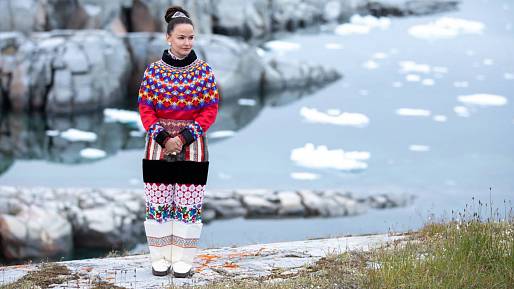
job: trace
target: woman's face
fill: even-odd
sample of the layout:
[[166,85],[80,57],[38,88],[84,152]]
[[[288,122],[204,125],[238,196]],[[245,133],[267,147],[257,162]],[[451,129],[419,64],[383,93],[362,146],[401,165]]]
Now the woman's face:
[[167,34],[166,38],[167,42],[171,43],[171,49],[174,54],[181,58],[186,56],[192,51],[195,36],[194,33],[194,29],[192,25],[183,23],[184,24],[177,24],[171,32],[171,34]]

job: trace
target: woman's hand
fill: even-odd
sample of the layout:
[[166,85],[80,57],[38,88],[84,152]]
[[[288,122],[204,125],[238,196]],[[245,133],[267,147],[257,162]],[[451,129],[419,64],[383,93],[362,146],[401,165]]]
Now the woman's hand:
[[172,137],[174,138],[169,138],[165,145],[166,153],[166,154],[170,154],[175,155],[179,153],[182,149],[183,144],[182,143],[179,137]]

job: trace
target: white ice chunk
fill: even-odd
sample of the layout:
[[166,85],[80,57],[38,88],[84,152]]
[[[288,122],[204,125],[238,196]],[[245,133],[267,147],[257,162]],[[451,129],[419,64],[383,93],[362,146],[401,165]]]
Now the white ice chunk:
[[417,152],[425,152],[430,150],[430,147],[425,145],[420,145],[414,144],[409,146],[409,150]]
[[455,106],[454,109],[454,111],[458,116],[463,117],[468,117],[470,116],[470,112],[468,108],[464,106]]
[[274,40],[268,42],[264,44],[264,46],[272,50],[281,51],[286,51],[297,50],[301,48],[301,45],[297,43],[284,41]]
[[433,22],[426,24],[416,25],[412,26],[408,29],[408,33],[414,37],[424,39],[444,39],[453,38],[459,35],[464,33],[469,34],[481,34],[486,26],[481,22],[449,17],[442,17]]
[[455,81],[453,84],[454,87],[459,88],[465,88],[469,86],[469,83],[466,81]]
[[396,110],[396,114],[403,116],[414,116],[427,117],[431,115],[431,112],[428,110],[423,109],[405,108],[400,108]]
[[507,80],[514,80],[514,73],[504,73],[504,78]]
[[433,86],[435,83],[433,79],[423,79],[422,82],[423,85],[428,86]]
[[401,61],[397,64],[399,64],[401,69],[400,71],[403,73],[408,73],[412,72],[421,73],[430,73],[431,69],[430,65],[424,64],[419,64],[413,61]]
[[80,152],[81,157],[85,158],[94,159],[102,158],[106,156],[106,152],[102,150],[93,148],[85,148],[86,149],[82,149]]
[[46,133],[46,135],[53,137],[57,136],[61,133],[57,130],[47,130]]
[[257,102],[256,101],[255,99],[251,99],[241,98],[239,99],[238,100],[238,104],[241,106],[255,106]]
[[326,146],[322,145],[316,147],[311,143],[307,143],[304,147],[292,149],[290,159],[298,164],[298,165],[310,168],[322,169],[327,168],[349,171],[366,169],[368,165],[361,160],[366,160],[370,158],[370,152],[345,152],[344,150],[340,149],[329,150]]
[[447,117],[443,115],[437,115],[433,116],[433,119],[438,122],[445,122],[447,121]]
[[60,133],[60,137],[61,137],[70,141],[83,141],[92,142],[96,141],[97,137],[95,133],[71,128],[67,130]]
[[303,107],[300,109],[300,113],[307,121],[315,123],[322,123],[340,125],[347,126],[364,127],[368,125],[370,120],[366,115],[358,113],[351,113],[345,112],[336,114],[336,110],[330,110],[326,113],[321,112],[314,108]]
[[320,175],[312,173],[304,172],[292,172],[290,175],[291,178],[299,180],[310,180],[308,181],[316,180],[320,178]]
[[503,106],[508,103],[507,102],[507,98],[503,96],[490,94],[475,94],[471,95],[462,95],[457,97],[458,101],[471,105],[490,106]]
[[326,43],[325,46],[326,49],[330,49],[335,50],[342,49],[345,47],[341,44],[337,43]]
[[406,81],[413,82],[419,82],[421,79],[422,78],[418,75],[414,74],[409,74],[405,76]]
[[235,135],[236,133],[235,131],[229,130],[218,130],[220,131],[215,131],[210,133],[208,136],[210,138],[222,138],[231,137]]
[[363,67],[367,69],[371,70],[375,69],[379,67],[379,64],[376,62],[372,60],[369,60],[364,63],[363,62]]

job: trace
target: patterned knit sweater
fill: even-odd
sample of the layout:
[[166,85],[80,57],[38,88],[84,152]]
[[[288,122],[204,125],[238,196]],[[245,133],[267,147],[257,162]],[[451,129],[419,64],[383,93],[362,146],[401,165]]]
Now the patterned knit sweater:
[[161,59],[148,65],[145,71],[138,94],[138,105],[141,118],[144,127],[152,138],[164,148],[167,139],[174,136],[167,132],[159,122],[159,118],[182,120],[193,120],[194,122],[179,133],[179,137],[184,145],[189,145],[206,132],[216,119],[220,97],[214,76],[211,68],[205,61],[198,58],[193,49],[187,57],[181,60],[174,58],[165,49]]

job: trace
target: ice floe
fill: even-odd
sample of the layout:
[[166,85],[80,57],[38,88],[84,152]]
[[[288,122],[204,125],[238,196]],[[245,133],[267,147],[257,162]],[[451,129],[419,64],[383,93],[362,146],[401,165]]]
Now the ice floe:
[[413,72],[420,73],[429,73],[431,72],[431,68],[429,65],[425,64],[420,64],[413,61],[401,61],[398,63],[400,66],[400,72],[405,73],[409,73]]
[[73,142],[74,141],[81,141],[92,142],[96,141],[97,137],[96,133],[85,131],[79,130],[77,129],[71,128],[67,130],[60,133],[59,135],[63,138]]
[[443,115],[434,115],[433,117],[434,121],[439,122],[445,122],[447,121],[447,117]]
[[85,158],[94,159],[102,158],[106,156],[106,152],[102,150],[93,148],[85,148],[86,149],[82,149],[80,152],[81,157]]
[[341,44],[337,43],[326,43],[325,46],[326,49],[330,49],[335,50],[342,49],[345,47]]
[[297,43],[284,41],[275,40],[264,43],[264,46],[269,49],[277,51],[286,51],[297,50],[301,48],[301,45]]
[[372,60],[369,60],[364,63],[363,62],[363,67],[370,70],[377,69],[379,66],[380,65],[376,62]]
[[489,58],[485,58],[487,59],[483,59],[482,62],[484,65],[490,66],[494,64],[494,60]]
[[421,83],[426,86],[433,86],[435,83],[436,82],[432,79],[423,79]]
[[365,34],[369,33],[371,29],[375,28],[379,28],[383,30],[389,28],[391,22],[389,18],[383,17],[378,18],[371,15],[363,16],[358,15],[354,15],[350,18],[350,22],[342,24],[336,27],[335,32],[336,34],[340,35],[361,34]]
[[503,96],[491,94],[474,94],[470,95],[462,95],[457,97],[458,101],[469,105],[492,106],[502,106],[506,104],[507,104],[507,98]]
[[328,110],[326,113],[319,111],[315,108],[302,107],[300,110],[300,113],[307,121],[315,123],[330,124],[359,127],[364,127],[368,125],[370,121],[368,117],[364,114],[356,113],[341,112],[337,110]]
[[312,173],[304,172],[292,172],[290,175],[291,178],[299,180],[307,180],[311,181],[312,180],[316,180],[320,178],[320,176],[321,175]]
[[400,108],[396,110],[396,114],[403,116],[414,116],[427,117],[431,115],[431,112],[428,110],[423,109],[407,108]]
[[458,116],[463,117],[468,117],[470,116],[470,112],[468,108],[464,106],[455,106],[454,109],[454,111]]
[[304,147],[293,149],[291,152],[290,158],[298,165],[310,168],[321,169],[334,169],[348,171],[363,170],[367,168],[368,164],[364,161],[370,158],[370,152],[360,151],[346,152],[342,149],[338,149],[330,150],[324,145],[315,146],[311,143],[306,143]]
[[514,73],[504,73],[504,78],[507,80],[514,80]]
[[134,111],[119,109],[111,108],[107,108],[103,110],[104,118],[104,122],[116,122],[126,124],[130,124],[136,127],[140,130],[145,131],[145,130],[141,121],[141,118],[138,112]]
[[238,100],[238,104],[241,106],[255,106],[257,102],[256,101],[255,99],[251,99],[241,98],[239,99]]
[[411,26],[408,30],[408,32],[411,36],[422,39],[446,39],[453,38],[461,34],[481,34],[485,28],[485,26],[482,22],[450,17],[442,17],[433,22],[426,24],[417,25]]
[[218,130],[220,131],[215,131],[208,134],[208,137],[211,138],[225,138],[234,136],[236,133],[235,131],[229,130]]
[[466,81],[455,81],[454,83],[453,81],[453,86],[457,88],[465,88],[469,86],[469,83]]
[[405,80],[409,82],[419,82],[421,79],[422,78],[418,75],[414,74],[409,74],[405,76]]
[[430,150],[430,147],[425,145],[422,145],[414,144],[409,146],[409,150],[416,152],[426,152]]

